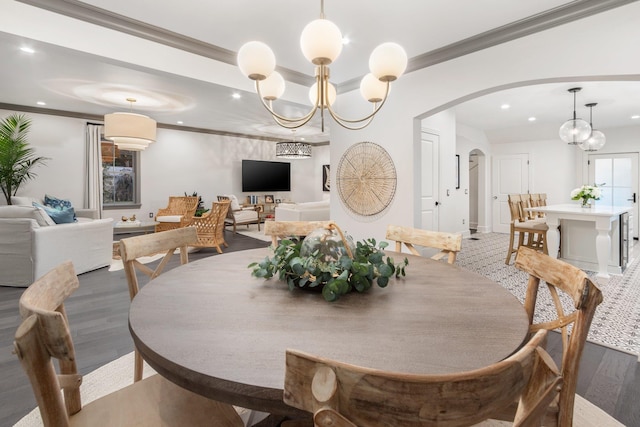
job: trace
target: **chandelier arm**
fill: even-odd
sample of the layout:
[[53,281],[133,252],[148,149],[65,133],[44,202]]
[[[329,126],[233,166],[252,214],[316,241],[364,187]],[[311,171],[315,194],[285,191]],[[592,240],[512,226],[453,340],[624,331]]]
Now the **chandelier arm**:
[[263,105],[276,120],[279,124],[279,121],[286,122],[294,123],[303,122],[302,125],[306,124],[313,117],[318,107],[318,103],[313,107],[310,112],[303,116],[298,118],[289,118],[276,113],[270,105],[271,101],[269,101],[269,104],[265,101],[261,94],[258,80],[255,81],[256,90]]
[[[347,119],[340,116],[332,109],[330,105],[326,106],[329,112],[334,119],[339,122],[346,123],[361,123],[368,120],[367,124],[370,123],[373,118],[382,107],[385,103],[388,97],[389,92],[390,88],[390,84],[387,80],[386,84],[387,84],[385,96],[380,103],[374,103],[374,109],[372,113],[367,116],[360,119]],[[357,130],[361,128],[353,128]]]
[[289,129],[295,129],[299,128],[303,126],[309,122],[310,118],[304,121],[300,122],[296,122],[292,121],[286,122],[281,120],[277,117],[276,116],[272,116],[275,122],[280,126]]

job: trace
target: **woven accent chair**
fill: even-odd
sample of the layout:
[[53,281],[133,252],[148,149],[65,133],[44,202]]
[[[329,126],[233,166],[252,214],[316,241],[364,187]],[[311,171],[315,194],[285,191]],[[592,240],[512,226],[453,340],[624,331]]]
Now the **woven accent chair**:
[[265,235],[272,236],[272,246],[276,247],[280,239],[288,237],[297,237],[302,238],[306,236],[316,229],[325,227],[332,221],[267,221],[264,226],[265,228]]
[[[178,248],[180,253],[180,261],[182,265],[188,263],[188,246],[194,246],[198,241],[196,228],[192,227],[186,227],[163,232],[136,236],[120,240],[120,253],[126,275],[131,301],[136,296],[139,290],[139,284],[136,269],[148,276],[152,280],[161,274]],[[141,257],[153,255],[164,252],[164,257],[154,270],[137,260]],[[134,367],[134,381],[141,381],[143,372],[143,359],[136,349]]]
[[196,247],[215,247],[218,253],[223,253],[221,246],[229,247],[224,238],[225,221],[230,203],[229,199],[224,201],[213,202],[211,210],[200,217],[193,217],[189,225],[196,228],[197,232],[197,243],[190,245]]
[[[283,401],[289,405],[312,413],[315,427],[325,427],[438,426],[459,426],[472,425],[491,418],[513,402],[513,398],[520,398],[514,426],[533,425],[543,418],[549,404],[556,396],[562,380],[552,359],[540,346],[546,336],[547,331],[539,331],[528,343],[515,354],[500,362],[477,370],[452,374],[428,375],[389,372],[352,365],[288,349],[286,353],[286,368]],[[295,421],[282,426],[292,426],[303,425]]]
[[225,222],[225,226],[229,225],[233,226],[234,235],[237,231],[237,225],[247,225],[247,227],[251,224],[257,224],[258,230],[260,232],[260,218],[261,206],[257,205],[248,207],[242,207],[239,203],[237,197],[234,195],[225,195],[221,196],[217,196],[218,201],[226,200],[230,200],[230,205]]
[[462,235],[449,233],[418,229],[408,227],[389,225],[386,232],[386,238],[396,242],[395,249],[396,252],[401,252],[403,243],[412,254],[422,256],[422,254],[416,249],[414,245],[438,249],[441,250],[430,258],[438,261],[446,256],[448,264],[454,264],[458,253],[461,249],[462,241]]
[[[179,387],[157,374],[111,393],[82,407],[80,389],[82,377],[78,372],[74,347],[63,302],[79,287],[79,282],[71,262],[66,262],[43,276],[26,289],[19,302],[21,316],[24,320],[15,333],[14,347],[23,368],[29,378],[45,427],[88,426],[195,426],[199,425],[244,426],[241,418],[231,405],[209,399]],[[58,359],[60,375],[57,374],[52,359]]]
[[156,225],[155,232],[159,232],[179,228],[186,227],[189,223],[194,215],[198,205],[198,196],[170,196],[167,207],[159,209],[155,218],[159,224]]
[[[563,350],[562,361],[560,368],[563,379],[563,386],[558,399],[551,408],[545,420],[544,426],[555,426],[568,427],[573,425],[574,405],[580,362],[589,330],[597,307],[604,300],[601,291],[589,278],[585,272],[567,263],[526,247],[520,247],[516,256],[515,267],[529,274],[524,306],[529,318],[531,334],[542,329],[550,330],[561,328]],[[550,322],[534,323],[534,318],[538,293],[542,281],[545,282],[552,298],[558,317]],[[565,294],[573,304],[573,311],[566,315],[558,293]]]
[[[548,227],[543,218],[530,219],[524,208],[528,207],[528,195],[510,194],[508,197],[511,219],[510,226],[510,239],[505,264],[509,265],[513,254],[517,252],[518,248],[523,246],[538,250],[548,254],[548,250],[546,244]],[[518,236],[518,245],[514,247],[515,236],[517,232]]]

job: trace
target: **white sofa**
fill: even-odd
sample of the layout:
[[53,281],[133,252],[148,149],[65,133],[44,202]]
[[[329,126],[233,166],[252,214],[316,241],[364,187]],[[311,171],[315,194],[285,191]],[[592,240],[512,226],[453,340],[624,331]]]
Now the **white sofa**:
[[35,280],[62,262],[72,260],[77,275],[86,272],[110,265],[112,257],[113,235],[112,219],[95,219],[83,217],[81,215],[93,216],[94,210],[77,210],[78,221],[73,223],[51,225],[51,220],[40,209],[30,206],[11,205],[13,206],[0,206],[0,285],[4,286],[27,287]]
[[325,221],[330,219],[330,203],[328,199],[327,200],[311,202],[297,203],[280,203],[275,209],[275,221]]

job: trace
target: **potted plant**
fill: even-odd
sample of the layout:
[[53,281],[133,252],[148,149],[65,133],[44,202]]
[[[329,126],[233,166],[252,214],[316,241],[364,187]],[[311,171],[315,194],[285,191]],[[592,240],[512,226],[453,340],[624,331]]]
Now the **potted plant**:
[[48,158],[36,156],[34,149],[30,147],[27,141],[27,135],[32,121],[25,116],[20,114],[13,114],[1,120],[0,121],[0,186],[8,205],[12,204],[11,197],[15,196],[20,186],[28,180],[33,178],[37,175],[33,170],[38,164],[45,164]]
[[[380,287],[386,287],[391,277],[405,276],[405,268],[408,264],[407,258],[397,265],[391,257],[385,257],[383,250],[388,245],[387,241],[378,243],[373,239],[367,239],[354,244],[349,237],[345,237],[337,225],[330,223],[328,230],[320,229],[313,232],[303,240],[295,238],[281,240],[277,247],[273,248],[273,257],[266,257],[263,261],[251,263],[248,267],[252,269],[252,276],[268,279],[275,276],[286,283],[291,291],[297,288],[321,291],[325,300],[331,302],[352,291],[365,292],[375,283]],[[330,231],[337,230],[337,234]]]
[[[197,192],[193,192],[191,196],[192,197],[198,197],[198,203],[194,216],[197,217],[202,217],[203,214],[209,211],[209,209],[205,209],[201,196],[198,196]],[[184,195],[188,197],[188,195],[185,191]]]

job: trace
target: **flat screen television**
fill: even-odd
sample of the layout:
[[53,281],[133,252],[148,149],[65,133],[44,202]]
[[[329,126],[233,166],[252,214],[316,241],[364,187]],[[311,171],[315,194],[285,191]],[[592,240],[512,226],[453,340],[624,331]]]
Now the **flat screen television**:
[[242,160],[242,192],[249,192],[286,191],[290,191],[290,163],[282,162],[251,160]]

